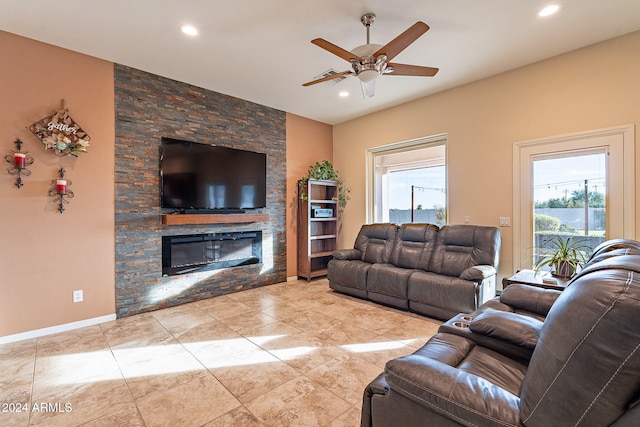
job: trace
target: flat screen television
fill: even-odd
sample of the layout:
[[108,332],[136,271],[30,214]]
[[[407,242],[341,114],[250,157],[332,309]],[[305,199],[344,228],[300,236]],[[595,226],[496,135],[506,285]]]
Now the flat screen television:
[[161,190],[161,207],[166,208],[173,208],[186,211],[199,210],[233,210],[260,208],[266,207],[266,154],[250,151],[166,138],[162,138],[160,158]]

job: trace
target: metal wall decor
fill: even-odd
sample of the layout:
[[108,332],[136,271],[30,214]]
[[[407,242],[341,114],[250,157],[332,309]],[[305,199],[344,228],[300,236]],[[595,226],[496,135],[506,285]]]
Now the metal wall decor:
[[64,204],[68,204],[70,199],[74,197],[74,193],[68,188],[72,183],[72,181],[64,178],[65,171],[63,167],[59,171],[59,178],[51,181],[51,188],[48,193],[49,196],[54,198],[54,201],[59,204],[58,210],[61,214],[65,211]]
[[7,170],[10,175],[17,175],[16,187],[20,188],[24,185],[22,182],[22,176],[30,176],[32,172],[26,168],[34,163],[34,158],[26,153],[21,152],[22,141],[18,139],[15,142],[18,151],[10,150],[13,153],[5,156],[5,161],[11,165]]

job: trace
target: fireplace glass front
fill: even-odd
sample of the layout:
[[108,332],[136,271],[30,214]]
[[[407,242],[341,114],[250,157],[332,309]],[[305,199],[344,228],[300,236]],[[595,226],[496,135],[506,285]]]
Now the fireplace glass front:
[[162,236],[162,272],[163,276],[183,274],[199,271],[234,267],[242,265],[257,264],[262,262],[262,231],[257,231],[244,232],[218,233],[186,235]]

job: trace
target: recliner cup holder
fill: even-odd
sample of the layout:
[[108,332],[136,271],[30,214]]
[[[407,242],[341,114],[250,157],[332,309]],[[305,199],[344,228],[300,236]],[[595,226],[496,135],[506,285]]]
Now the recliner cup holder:
[[453,324],[453,326],[460,328],[469,328],[469,323],[460,321],[455,321],[451,324]]
[[474,318],[471,316],[462,316],[461,319],[466,322],[471,322]]

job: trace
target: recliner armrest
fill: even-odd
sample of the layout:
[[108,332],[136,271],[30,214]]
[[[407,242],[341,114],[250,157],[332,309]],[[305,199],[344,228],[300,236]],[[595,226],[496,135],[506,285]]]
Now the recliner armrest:
[[543,323],[540,321],[531,317],[509,312],[493,310],[488,310],[481,313],[469,323],[469,329],[472,333],[486,336],[501,340],[526,349],[533,350],[536,346]]
[[356,249],[343,249],[339,250],[335,250],[332,255],[335,259],[344,260],[360,260],[362,256],[362,254],[360,250]]
[[541,288],[523,284],[515,284],[508,285],[503,291],[500,296],[500,302],[509,306],[517,310],[522,310],[538,314],[546,317],[553,304],[560,295],[562,291]]
[[476,265],[468,268],[461,273],[460,279],[479,282],[496,275],[496,270],[493,266],[487,265]]
[[448,365],[437,360],[415,354],[388,361],[385,368],[385,377],[390,387],[390,392],[396,392],[432,410],[460,423],[478,425],[520,425],[519,412],[519,397],[483,378]]

